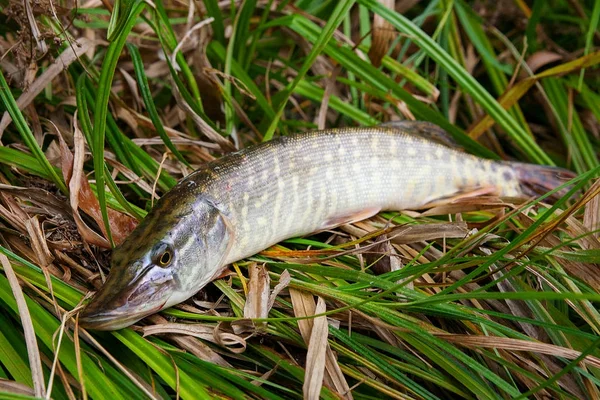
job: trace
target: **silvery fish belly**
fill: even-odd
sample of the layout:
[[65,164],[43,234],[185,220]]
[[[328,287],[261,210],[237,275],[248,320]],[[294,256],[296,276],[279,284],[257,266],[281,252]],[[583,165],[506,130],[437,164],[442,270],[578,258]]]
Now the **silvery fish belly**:
[[81,319],[83,325],[95,329],[118,329],[129,325],[148,315],[186,300],[218,275],[227,264],[252,255],[286,238],[303,235],[370,217],[380,211],[418,208],[433,201],[483,189],[503,197],[523,197],[553,189],[572,176],[570,172],[556,168],[488,160],[469,155],[455,148],[447,135],[440,128],[425,122],[402,122],[384,126],[317,131],[280,138],[227,155],[190,174],[164,196],[124,243],[113,251],[111,272],[106,283],[84,310]]

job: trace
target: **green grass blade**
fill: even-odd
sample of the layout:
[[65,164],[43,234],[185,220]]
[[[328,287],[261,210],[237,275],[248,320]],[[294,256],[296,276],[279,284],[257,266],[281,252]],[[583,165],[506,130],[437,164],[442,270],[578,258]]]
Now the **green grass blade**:
[[[85,369],[88,380],[85,382],[87,391],[95,398],[125,399],[120,389],[113,382],[106,378],[105,374],[86,354],[82,354],[82,364]],[[54,333],[59,327],[59,322],[37,303],[26,297],[27,305],[30,311],[36,335],[39,339],[47,348],[52,349],[54,344],[53,337]],[[65,367],[74,377],[78,376],[74,344],[69,338],[63,337],[59,358]],[[7,279],[2,275],[0,275],[0,300],[4,302],[13,312],[17,313],[17,307],[11,292]]]
[[183,163],[187,166],[190,166],[187,161],[174,145],[167,134],[163,126],[153,101],[147,78],[145,73],[142,59],[136,46],[132,44],[127,44],[128,49],[132,59],[137,80],[141,95],[149,115],[157,132],[169,150]]
[[[30,369],[27,362],[27,351],[24,345],[24,338],[17,338],[16,329],[4,315],[0,314],[0,321],[3,327],[0,331],[0,363],[15,381],[22,383],[33,388],[33,383]],[[20,346],[20,349],[15,348]],[[5,336],[9,335],[13,337]]]
[[132,7],[132,11],[123,29],[113,42],[108,47],[102,67],[101,72],[94,115],[94,121],[92,139],[93,143],[95,176],[98,189],[98,200],[100,204],[103,219],[109,242],[114,245],[109,223],[106,203],[105,184],[106,179],[105,176],[104,148],[106,124],[108,109],[108,104],[112,82],[118,59],[124,46],[128,34],[135,23],[137,16],[142,12],[145,7],[145,3],[136,0],[136,4]]
[[432,58],[454,78],[464,91],[472,95],[473,97],[507,133],[515,142],[523,153],[531,160],[538,163],[549,165],[554,165],[552,161],[538,145],[517,122],[485,89],[475,78],[468,73],[446,52],[432,39],[413,23],[405,17],[386,8],[374,0],[358,0],[361,4],[380,15],[402,32],[410,36],[414,42]]
[[113,333],[114,336],[144,361],[174,390],[179,390],[179,394],[182,399],[210,399],[212,398],[206,388],[198,384],[193,380],[184,372],[180,370],[176,371],[174,361],[170,356],[164,353],[145,339],[141,337],[130,329],[124,329]]
[[13,96],[1,70],[0,71],[0,98],[4,104],[23,140],[33,154],[40,166],[44,169],[46,174],[64,194],[68,193],[66,186],[59,174],[49,162],[38,144]]
[[333,35],[334,32],[342,22],[346,14],[355,2],[355,0],[340,0],[327,22],[321,33],[315,42],[312,49],[305,59],[295,78],[286,89],[284,100],[280,102],[279,107],[274,118],[264,136],[263,141],[267,141],[271,139],[277,127],[286,105],[289,97],[299,82],[303,79],[318,56],[323,50]]
[[214,18],[212,25],[214,34],[216,40],[222,44],[226,43],[225,42],[225,31],[223,19],[218,3],[218,0],[206,0],[203,2],[206,8],[208,16]]
[[[598,32],[598,28],[600,24],[600,0],[595,0],[594,5],[589,23],[588,29],[586,33],[586,41],[584,51],[584,55],[588,55],[592,47],[594,35]],[[582,69],[579,76],[578,86],[578,90],[581,92],[584,80],[585,69]]]

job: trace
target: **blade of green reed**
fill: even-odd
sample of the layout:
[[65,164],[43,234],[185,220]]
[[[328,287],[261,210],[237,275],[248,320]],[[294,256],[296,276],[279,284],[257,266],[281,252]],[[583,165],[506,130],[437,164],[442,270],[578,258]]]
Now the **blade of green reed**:
[[[81,363],[86,372],[87,379],[85,383],[87,391],[95,398],[127,399],[123,394],[123,390],[117,386],[117,382],[109,380],[99,366],[83,351],[81,354]],[[54,334],[59,327],[59,322],[52,315],[36,302],[32,301],[29,297],[26,297],[27,305],[30,311],[36,335],[45,346],[49,349],[54,349]],[[63,337],[59,355],[58,355],[61,362],[65,367],[74,377],[78,376],[77,364],[74,343],[67,337]],[[7,279],[2,275],[0,275],[0,298],[15,314],[17,311],[17,306],[13,296]]]
[[402,77],[413,84],[419,89],[427,95],[432,96],[436,90],[435,85],[422,76],[416,71],[390,57],[386,55],[382,60],[382,65],[387,68],[392,72]]
[[250,43],[248,47],[247,51],[245,51],[245,58],[243,59],[235,60],[242,66],[244,70],[248,70],[256,54],[256,50],[259,43],[260,37],[261,39],[260,32],[262,31],[261,27],[265,24],[268,19],[270,15],[270,11],[274,0],[268,0],[263,10],[260,20],[256,25],[254,30],[249,33],[251,36]]
[[302,65],[294,79],[286,89],[284,100],[280,102],[279,107],[274,118],[264,136],[263,141],[267,141],[272,138],[282,115],[290,95],[291,95],[298,84],[305,76],[316,59],[318,55],[322,52],[329,41],[332,37],[335,31],[342,22],[349,10],[355,2],[355,0],[341,0],[338,3],[316,41],[314,42],[313,47],[310,52],[306,57]]
[[16,381],[24,384],[33,387],[31,371],[26,361],[27,357],[27,349],[23,344],[25,339],[16,337],[17,328],[13,326],[8,318],[4,315],[0,313],[0,321],[2,328],[0,331],[0,363],[12,377]]
[[[233,371],[228,370],[220,371],[212,367],[214,364],[208,362],[204,362],[196,357],[186,357],[186,354],[182,354],[178,348],[172,346],[156,337],[150,338],[154,345],[158,346],[164,350],[168,351],[173,358],[180,369],[189,375],[192,380],[213,390],[223,394],[229,398],[243,400],[247,399],[249,394],[260,392],[263,394],[260,398],[268,398],[271,396],[263,396],[268,391],[255,391],[252,387],[257,388],[253,384],[240,378],[236,378]],[[233,376],[233,379],[228,379],[227,375]],[[226,373],[214,373],[218,371]],[[238,387],[240,384],[244,389]]]
[[[250,345],[249,349],[258,354],[254,354],[259,357],[265,362],[272,363],[272,368],[276,366],[285,372],[286,381],[295,381],[301,385],[304,379],[305,370],[294,362],[290,362],[287,358],[280,357],[274,350],[266,346]],[[320,395],[321,399],[330,400],[339,399],[339,395],[334,394],[330,389],[323,385]]]
[[359,343],[346,333],[333,327],[329,327],[330,334],[352,349],[356,353],[364,357],[379,367],[383,371],[389,375],[389,379],[395,380],[405,387],[412,393],[424,399],[439,399],[439,398],[409,378],[403,373],[394,368],[379,357],[377,357],[375,352],[371,351],[368,347]]
[[405,17],[383,6],[375,0],[357,0],[363,5],[384,18],[401,32],[409,35],[411,39],[453,77],[459,85],[475,99],[506,132],[515,142],[523,153],[531,160],[538,163],[549,165],[554,165],[552,161],[547,155],[508,112],[494,99],[480,83],[463,68],[430,37],[412,22]]
[[[359,124],[364,125],[376,125],[379,121],[360,109],[355,107],[353,104],[346,102],[334,95],[330,95],[329,100],[329,106],[334,110],[338,111],[339,113],[347,116]],[[317,103],[322,101],[325,90],[314,84],[304,80],[297,85],[293,92],[312,100]]]
[[[87,389],[91,385],[98,385],[102,389],[95,389],[104,391],[103,396],[111,396],[106,391],[119,390],[125,397],[102,397],[94,395],[93,390],[87,390],[96,398],[125,398],[128,393],[137,398],[142,398],[138,388],[126,377],[121,375],[115,368],[103,362],[100,369],[96,359],[93,363],[93,368],[89,369],[88,364],[91,359],[87,357],[88,349],[84,348],[82,352],[82,362],[85,373]],[[44,290],[49,290],[43,273],[40,268],[8,250],[0,246],[0,251],[16,262],[14,266],[15,272],[22,278]],[[38,319],[34,320],[34,327],[39,338],[46,344],[50,343],[59,323],[56,319],[35,302],[35,310],[31,311],[33,316],[41,318],[40,323],[43,328],[38,329],[36,323]],[[65,302],[69,307],[73,307],[81,301],[82,294],[78,291],[55,277],[51,276],[52,287],[55,296],[60,300]],[[71,356],[73,356],[73,342],[64,338],[59,359],[75,377],[79,375],[71,367]],[[109,382],[115,382],[116,388],[104,385],[105,374]],[[102,380],[96,377],[97,372],[102,375]],[[1,281],[0,284],[0,300],[1,298]]]
[[[78,110],[77,115],[81,130],[88,144],[93,153],[94,143],[92,136],[93,129],[86,97],[88,95],[86,83],[87,78],[87,74],[81,74],[77,81],[76,88],[76,102]],[[112,177],[105,163],[104,168],[104,173],[108,187],[120,206],[127,212],[139,220],[143,217],[138,208],[134,206],[126,200],[124,196]]]
[[[265,112],[267,119],[272,120],[275,116],[275,112],[260,89],[246,70],[242,68],[240,64],[235,59],[231,59],[231,74],[242,82],[250,92],[255,96],[257,105]],[[213,41],[208,45],[207,50],[208,55],[215,58],[224,63],[226,58],[226,49],[218,42]]]
[[[0,146],[0,163],[16,167],[34,175],[50,180],[53,178],[48,173],[47,169],[42,166],[37,158],[16,149],[3,146]],[[58,174],[60,170],[56,169],[54,171]]]
[[[533,223],[519,235],[512,240],[506,247],[496,252],[480,265],[472,271],[467,274],[462,278],[435,295],[444,295],[453,291],[465,284],[469,282],[475,277],[490,268],[490,266],[502,258],[506,254],[520,246],[522,242],[538,229],[558,208],[563,206],[567,199],[573,196],[577,191],[581,190],[585,183],[590,179],[597,175],[600,171],[600,167],[580,176],[572,188],[567,195],[550,207],[550,209],[544,213]],[[436,261],[440,263],[444,262],[444,256]],[[539,198],[542,199],[550,195],[547,194]],[[485,285],[478,290],[486,290]]]
[[143,338],[131,329],[125,329],[113,332],[114,336],[131,350],[161,377],[173,390],[177,390],[182,399],[213,399],[206,388],[196,382],[185,372],[181,371],[173,359],[147,340]]
[[[173,52],[179,42],[174,32],[163,4],[163,2],[159,1],[154,9],[155,25],[153,30],[156,32],[161,43],[169,51],[164,54],[169,54]],[[200,110],[202,117],[204,109],[203,108],[199,89],[195,79],[193,73],[183,55],[179,50],[175,57],[177,63],[190,88],[194,100],[188,103],[194,108]],[[203,118],[208,122],[211,121],[207,118]]]
[[163,126],[155,106],[148,83],[147,77],[144,71],[144,64],[138,49],[135,45],[128,43],[127,47],[131,56],[138,85],[143,100],[149,115],[157,132],[165,144],[178,159],[187,166],[191,167],[187,161],[176,148],[167,134]]
[[587,85],[585,83],[582,85],[581,94],[582,98],[585,104],[593,114],[597,120],[600,120],[600,95],[594,91]]
[[58,173],[49,162],[42,150],[38,144],[14,98],[6,81],[4,75],[0,69],[0,98],[4,104],[13,121],[23,140],[34,156],[37,160],[39,165],[44,169],[46,174],[65,195],[68,191],[64,182]]
[[[232,27],[232,33],[227,46],[224,67],[224,72],[226,76],[231,75],[232,65],[235,53],[235,59],[242,60],[246,47],[246,42],[249,32],[249,23],[256,6],[256,0],[245,0],[242,4],[234,19]],[[232,96],[232,82],[228,79],[224,79],[223,92],[225,98],[230,100],[225,102],[225,113],[226,131],[228,135],[233,132],[235,121],[235,111],[231,102]]]
[[[214,122],[205,114],[200,97],[196,82],[193,77],[193,75],[181,52],[176,53],[176,60],[177,64],[181,69],[187,81],[191,88],[192,92],[191,94],[180,78],[174,66],[172,65],[170,57],[166,57],[166,62],[169,68],[171,76],[181,95],[185,101],[192,109],[199,116],[209,125],[218,132],[218,130]],[[164,30],[159,30],[158,27],[162,27],[164,24],[168,24],[168,18],[163,8],[158,7],[153,20],[146,22],[156,31],[162,33],[157,36],[166,55],[175,49],[177,42],[171,27]]]
[[582,124],[578,113],[569,113],[569,101],[567,91],[564,84],[564,80],[559,78],[549,78],[542,80],[542,85],[560,120],[558,126],[569,153],[572,158],[576,168],[576,171],[581,173],[589,170],[599,165],[596,153]]
[[[113,116],[109,112],[106,119],[107,125],[106,134],[106,138],[111,147],[115,152],[119,161],[121,161],[137,175],[141,177],[145,176],[152,180],[155,179],[159,169],[159,163],[131,139],[122,132]],[[159,177],[157,183],[161,189],[166,191],[176,184],[176,181],[166,170],[162,169]],[[95,108],[96,100],[91,96],[91,92],[87,92],[88,97],[87,100],[91,106]],[[133,190],[140,194],[142,193],[136,186],[132,186]]]
[[103,219],[109,242],[114,246],[108,215],[106,204],[105,181],[106,181],[104,171],[105,164],[104,159],[104,148],[106,124],[108,109],[108,103],[114,74],[118,60],[125,43],[127,36],[135,24],[137,16],[142,12],[145,7],[145,2],[136,0],[131,13],[119,35],[108,46],[102,66],[97,95],[97,99],[94,114],[94,121],[92,138],[93,144],[93,160],[98,193],[98,200],[100,204]]
[[[589,54],[593,43],[593,38],[597,31],[600,24],[600,0],[594,0],[594,6],[591,17],[589,21],[589,25],[586,34],[586,42],[584,51],[584,55]],[[585,70],[583,68],[580,72],[578,84],[577,86],[579,91],[583,90],[582,89]]]
[[115,37],[121,34],[126,25],[127,20],[134,5],[134,1],[130,0],[115,0],[113,8],[107,30],[107,39],[109,42],[114,40]]
[[530,396],[548,387],[556,382],[563,376],[567,374],[572,370],[578,367],[585,357],[589,355],[594,351],[600,346],[600,338],[598,338],[593,344],[583,351],[582,351],[580,355],[572,360],[563,368],[558,372],[549,378],[544,382],[536,387],[531,389],[517,398],[518,400],[531,398]]
[[224,26],[223,17],[220,9],[217,0],[204,0],[204,4],[206,8],[208,16],[214,18],[212,25],[213,33],[215,39],[223,45],[225,44],[225,30]]
[[5,392],[0,391],[0,399],[5,400],[39,400],[39,398],[37,397],[20,394]]
[[[500,96],[507,90],[509,81],[506,74],[512,74],[512,68],[504,64],[497,65],[495,50],[491,42],[485,33],[480,17],[474,14],[472,10],[469,6],[465,6],[463,1],[458,1],[454,6],[457,16],[466,32],[470,32],[469,36],[474,42],[478,43],[478,50],[482,56],[482,61],[486,68],[487,73],[495,90],[495,95]],[[518,103],[516,103],[508,110],[523,128],[531,135],[529,126]],[[490,56],[483,56],[482,51]]]
[[502,63],[498,61],[496,56],[491,50],[486,41],[487,41],[482,29],[483,21],[473,10],[471,6],[467,5],[463,0],[457,0],[453,5],[457,15],[465,32],[474,46],[482,57],[483,61],[488,64],[493,68],[503,72],[505,74],[512,75],[513,71],[513,67],[511,65]]
[[533,52],[539,49],[539,42],[537,36],[536,30],[537,26],[540,22],[545,8],[546,2],[545,0],[534,0],[531,14],[527,23],[525,34],[527,42],[529,49]]
[[485,380],[489,380],[501,390],[512,396],[520,394],[518,390],[508,383],[494,372],[486,368],[482,367],[481,363],[459,350],[454,345],[432,335],[422,327],[420,322],[413,317],[392,311],[387,303],[379,303],[368,300],[364,301],[355,296],[332,288],[328,288],[320,284],[304,282],[292,279],[289,286],[296,289],[303,290],[342,302],[369,314],[378,317],[383,321],[399,328],[395,333],[403,340],[407,342],[419,352],[427,357],[450,374],[460,379],[464,386],[477,395],[484,398],[497,398],[495,392]]

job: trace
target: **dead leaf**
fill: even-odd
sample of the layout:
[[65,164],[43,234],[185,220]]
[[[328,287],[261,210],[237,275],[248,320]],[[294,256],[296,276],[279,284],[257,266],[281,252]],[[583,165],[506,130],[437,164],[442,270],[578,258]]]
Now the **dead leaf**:
[[38,220],[37,215],[27,220],[26,225],[30,240],[30,244],[37,258],[37,263],[41,268],[52,299],[56,314],[60,315],[58,303],[56,301],[50,275],[49,269],[48,267],[53,263],[54,257],[50,251]]
[[[63,176],[69,188],[70,198],[70,203],[72,208],[74,220],[81,235],[84,241],[97,246],[107,248],[111,247],[106,239],[87,226],[79,213],[79,204],[80,194],[85,197],[82,180],[87,180],[82,173],[82,168],[75,169],[75,161],[66,144],[60,135],[59,136],[61,151],[63,155],[62,160],[62,168]],[[75,140],[75,148],[80,147],[84,144],[79,140]],[[83,165],[83,159],[78,156],[79,164]],[[102,221],[100,224],[101,230],[104,226]],[[75,154],[81,154],[81,152],[76,150]],[[88,195],[88,203],[92,202]]]
[[[324,381],[327,386],[336,390],[341,397],[350,400],[353,398],[348,384],[343,373],[340,368],[334,353],[331,349],[328,343],[326,345],[326,360]],[[299,317],[312,316],[316,314],[316,309],[313,297],[311,294],[294,289],[290,289],[290,294],[293,306],[294,316]],[[298,321],[300,332],[306,344],[310,343],[313,327],[313,319],[303,319]]]
[[214,325],[202,324],[165,323],[142,327],[143,336],[159,334],[179,334],[197,337],[225,347],[233,353],[243,353],[246,348],[246,340],[239,336],[228,332],[218,331]]
[[[558,257],[556,259],[569,274],[578,278],[589,284],[593,288],[599,291],[600,285],[600,277],[597,273],[597,267],[593,264],[569,260]],[[550,248],[557,248],[562,245],[562,241],[556,235],[550,234],[546,234],[543,238],[537,245],[541,245]],[[534,223],[534,219],[522,213],[519,213],[514,216],[523,226],[528,227]],[[535,241],[536,239],[532,237],[531,241]]]
[[35,393],[33,389],[26,385],[15,381],[11,381],[0,377],[0,392],[5,393],[11,393],[28,396],[35,396]]
[[[113,173],[117,172],[120,173],[132,183],[137,185],[141,189],[155,198],[158,199],[158,198],[154,192],[152,186],[142,178],[137,175],[131,170],[124,165],[117,161],[110,159],[105,160],[113,169]],[[173,172],[172,170],[168,172]]]
[[[176,84],[173,82],[173,94],[178,105],[189,115],[200,130],[208,139],[216,143],[225,151],[233,151],[237,150],[233,144],[216,131],[199,115],[195,112],[182,96]],[[201,21],[189,30],[186,33],[180,41],[170,56],[171,62],[173,65],[177,65],[175,58],[178,52],[194,31],[200,29],[213,21],[213,18],[208,18],[202,21]]]
[[[433,333],[438,337],[449,342],[466,347],[479,347],[519,351],[533,352],[550,355],[556,357],[560,357],[572,360],[581,356],[581,352],[576,350],[550,344],[531,341],[504,337],[475,335],[449,334],[439,334]],[[600,368],[600,358],[588,354],[581,362],[591,367]]]
[[[129,90],[132,95],[138,110],[143,106],[143,101],[139,93],[137,81],[123,68],[119,68],[119,72],[121,73],[124,78]],[[129,125],[137,125],[136,123],[132,124]]]
[[[591,201],[585,205],[583,221],[583,225],[591,232],[596,232],[592,234],[595,238],[600,239],[600,194],[597,194]],[[600,181],[600,180],[596,180],[597,185]]]
[[[47,215],[58,215],[67,220],[72,220],[72,214],[65,202],[54,195],[43,189],[33,187],[29,188],[0,184],[0,192],[7,193],[26,201],[34,204],[41,208]],[[17,214],[22,215],[22,211],[19,213],[17,209]],[[29,218],[26,214],[24,218]],[[14,212],[16,210],[10,210]],[[16,226],[20,226],[18,223]]]
[[[531,310],[525,302],[510,299],[506,299],[505,302],[509,308],[512,315],[524,318],[535,318]],[[500,292],[507,293],[515,292],[516,291],[513,285],[509,279],[503,278],[505,275],[503,270],[497,264],[493,264],[489,267],[496,272],[491,276],[498,281],[497,285]],[[548,336],[543,328],[527,323],[521,321],[517,322],[526,333],[531,337],[537,340],[544,341],[548,340]],[[489,256],[493,253],[487,248],[479,248],[483,253]]]
[[[248,292],[244,309],[244,318],[254,319],[255,318],[267,318],[269,310],[268,305],[269,301],[270,283],[270,279],[268,273],[264,264],[260,265],[256,263],[251,263],[248,268],[249,277]],[[266,322],[260,322],[256,324],[256,329],[260,331],[266,330]]]
[[223,151],[233,151],[237,150],[233,144],[218,133],[192,109],[182,96],[174,82],[172,82],[173,86],[173,93],[177,103],[192,119],[199,129],[207,138],[220,146]]
[[34,328],[30,313],[21,287],[17,277],[8,259],[4,254],[0,254],[0,261],[3,267],[5,274],[15,298],[18,310],[18,314],[20,318],[24,333],[34,389],[34,395],[37,397],[45,397],[45,390],[44,377],[41,360],[40,352],[38,346]]
[[269,297],[268,304],[267,309],[268,307],[267,314],[271,310],[277,297],[279,293],[289,285],[291,277],[287,269],[280,274],[279,283],[275,286]]
[[[168,338],[176,343],[184,349],[201,359],[224,367],[231,367],[231,365],[220,355],[213,350],[207,345],[196,337],[189,335],[172,334]],[[153,326],[160,327],[163,325],[167,325],[167,320],[158,314],[156,314],[147,318],[154,324],[157,324]],[[149,328],[147,325],[144,329]]]
[[[398,226],[387,230],[385,234],[393,244],[405,244],[438,239],[463,238],[467,236],[469,232],[468,225],[464,222],[449,222],[445,223],[415,224]],[[360,238],[378,231],[379,229],[370,224],[365,221],[361,221],[352,225],[345,225],[341,227],[343,231]]]
[[[543,50],[537,52],[533,54],[528,58],[526,62],[530,69],[533,74],[538,70],[544,66],[549,64],[560,60],[563,58],[560,54],[549,51]],[[524,75],[523,78],[527,78]]]
[[[376,13],[373,18],[371,46],[368,53],[369,58],[371,61],[372,65],[378,68],[381,64],[382,59],[388,52],[392,42],[396,36],[396,32],[392,24]],[[380,0],[381,5],[393,10],[395,1],[393,0]]]
[[[384,234],[375,240],[376,245],[371,250],[365,254],[366,263],[371,266],[371,270],[377,275],[381,275],[389,272],[401,270],[402,266],[402,262],[395,248],[390,242],[387,235]],[[414,284],[411,280],[405,287],[412,290],[414,288]],[[403,281],[397,281],[397,283],[401,283]]]
[[38,220],[36,215],[30,219],[26,223],[27,230],[31,241],[31,246],[37,256],[38,260],[38,265],[44,268],[51,264],[54,258],[47,245],[45,238]]
[[[75,332],[79,334],[74,337],[82,336],[85,341],[89,343],[97,349],[121,371],[128,379],[144,392],[148,399],[159,400],[160,398],[153,387],[134,372],[123,364],[109,351],[98,342],[93,335],[84,329],[81,329],[77,324]],[[82,371],[80,361],[78,363],[78,371]],[[59,362],[57,366],[60,371],[61,365]],[[69,384],[64,387],[70,388]],[[80,354],[79,350],[76,354]],[[71,313],[75,312],[74,309]],[[81,373],[80,375],[80,381],[81,379]],[[75,398],[74,396],[70,398]]]
[[[85,151],[85,142],[81,132],[76,125],[74,135],[74,155],[70,152],[62,137],[58,134],[62,156],[62,170],[65,181],[69,188],[72,211],[78,230],[86,242],[105,248],[111,247],[106,238],[106,232],[99,203],[92,190],[87,179],[83,173],[83,167]],[[108,208],[108,214],[113,238],[116,244],[121,243],[137,225],[137,221],[132,217]],[[79,213],[79,208],[95,220],[105,237],[103,237],[87,226]]]
[[[311,400],[315,400],[319,399],[324,377],[327,345],[328,331],[327,319],[324,315],[313,319],[313,325],[308,345],[305,373],[305,377],[303,387],[304,399]],[[315,314],[323,314],[326,310],[326,305],[324,300],[318,296],[317,305],[315,309]]]

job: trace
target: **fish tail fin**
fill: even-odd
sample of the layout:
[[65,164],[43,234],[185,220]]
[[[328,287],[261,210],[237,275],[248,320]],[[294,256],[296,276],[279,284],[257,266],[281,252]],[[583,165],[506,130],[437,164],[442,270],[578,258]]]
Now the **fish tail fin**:
[[[537,165],[517,162],[510,162],[511,167],[516,171],[520,186],[521,192],[526,196],[539,196],[557,188],[577,176],[577,174],[569,170],[557,167]],[[570,185],[558,191],[551,196],[551,200],[555,201],[565,196],[572,186]]]

